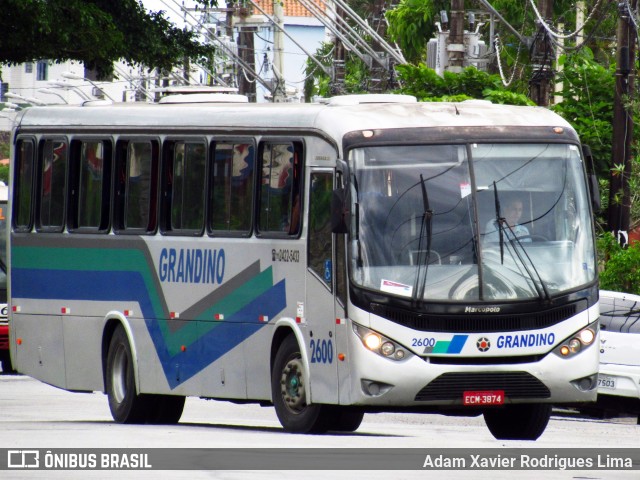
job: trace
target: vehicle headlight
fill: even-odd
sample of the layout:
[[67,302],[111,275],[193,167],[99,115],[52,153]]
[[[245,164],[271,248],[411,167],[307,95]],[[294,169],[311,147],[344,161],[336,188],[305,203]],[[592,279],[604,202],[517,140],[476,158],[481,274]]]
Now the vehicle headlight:
[[568,338],[560,345],[553,350],[554,353],[563,358],[570,358],[593,344],[597,336],[597,332],[598,326],[597,322],[595,322],[586,328],[580,331]]
[[405,359],[409,353],[406,349],[396,342],[372,330],[352,322],[354,331],[367,349],[385,358],[386,358],[398,361]]

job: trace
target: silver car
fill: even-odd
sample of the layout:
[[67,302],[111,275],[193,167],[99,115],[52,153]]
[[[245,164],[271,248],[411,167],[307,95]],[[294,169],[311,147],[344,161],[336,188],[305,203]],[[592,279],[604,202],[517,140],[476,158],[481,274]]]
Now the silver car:
[[600,290],[600,325],[601,331],[600,366],[598,382],[598,406],[606,412],[613,411],[617,412],[640,413],[640,295]]

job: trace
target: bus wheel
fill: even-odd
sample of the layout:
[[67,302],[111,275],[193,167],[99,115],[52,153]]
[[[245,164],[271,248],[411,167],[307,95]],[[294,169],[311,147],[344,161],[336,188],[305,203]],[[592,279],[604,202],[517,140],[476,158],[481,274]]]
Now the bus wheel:
[[135,384],[133,358],[128,338],[123,327],[119,326],[115,331],[110,343],[107,357],[106,380],[106,387],[110,409],[114,420],[119,423],[144,423],[146,413],[150,404],[149,397],[137,394]]
[[332,416],[328,429],[330,430],[342,432],[353,432],[357,430],[361,424],[364,416],[364,411],[356,408],[336,406],[338,407],[333,407]]
[[294,335],[288,335],[279,348],[275,358],[271,379],[273,403],[279,420],[286,431],[296,433],[322,433],[328,430],[330,422],[330,407],[325,405],[311,405],[307,404],[308,386],[307,380],[305,377],[300,349]]
[[11,361],[10,354],[9,350],[3,350],[5,351],[0,351],[0,361],[2,365],[2,373],[7,374],[11,373],[15,373],[15,369],[14,371]]
[[150,403],[150,407],[147,413],[146,421],[151,424],[160,424],[169,425],[178,423],[182,415],[185,403],[185,396],[169,395],[146,395]]
[[550,404],[518,404],[492,409],[488,409],[484,411],[484,417],[487,427],[496,439],[507,440],[536,440],[544,431],[549,421],[552,408]]

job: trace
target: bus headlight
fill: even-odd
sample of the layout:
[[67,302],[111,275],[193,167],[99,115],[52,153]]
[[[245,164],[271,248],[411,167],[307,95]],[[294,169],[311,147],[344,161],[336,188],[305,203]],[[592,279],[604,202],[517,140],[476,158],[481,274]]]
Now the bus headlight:
[[388,356],[392,355],[395,351],[395,345],[391,342],[384,342],[381,347],[381,351],[384,356]]
[[400,345],[392,340],[376,332],[365,327],[352,323],[354,331],[367,349],[385,358],[399,361],[404,359],[408,356],[409,352]]
[[376,334],[372,332],[367,334],[364,338],[364,342],[367,347],[368,348],[373,351],[379,349],[382,342],[381,337]]
[[597,321],[574,335],[568,338],[560,345],[553,350],[555,354],[563,358],[570,358],[593,344],[597,335]]

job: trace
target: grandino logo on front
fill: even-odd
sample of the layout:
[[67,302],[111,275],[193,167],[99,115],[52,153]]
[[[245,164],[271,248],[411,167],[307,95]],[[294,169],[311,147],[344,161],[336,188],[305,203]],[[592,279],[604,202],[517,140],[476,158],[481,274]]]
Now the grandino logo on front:
[[526,334],[514,335],[500,335],[496,343],[496,347],[499,349],[522,348],[527,347],[550,346],[554,344],[555,340],[555,334],[551,332],[551,333]]

